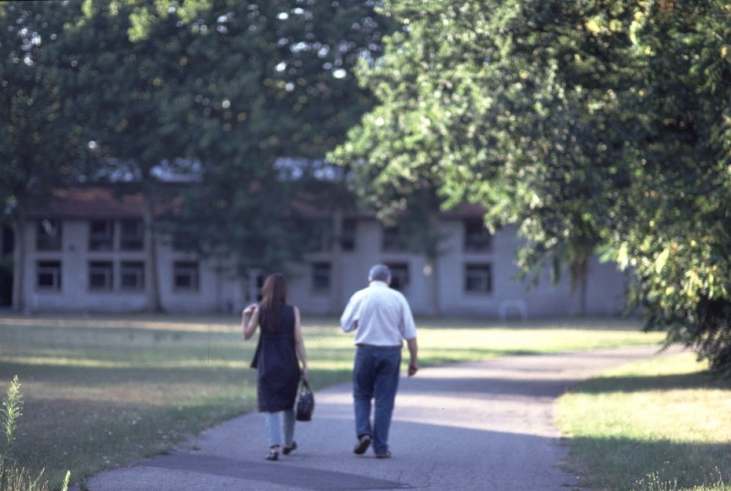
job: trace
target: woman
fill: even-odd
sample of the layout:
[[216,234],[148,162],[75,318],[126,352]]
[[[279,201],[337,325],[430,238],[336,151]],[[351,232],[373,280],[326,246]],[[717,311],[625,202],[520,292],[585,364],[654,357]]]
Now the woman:
[[300,314],[298,308],[287,304],[288,285],[282,274],[271,274],[265,281],[262,292],[263,297],[259,305],[254,304],[244,309],[242,313],[243,336],[246,341],[253,336],[257,327],[261,326],[260,336],[252,366],[257,368],[257,383],[258,411],[264,412],[269,446],[270,450],[266,458],[272,461],[278,460],[281,445],[280,420],[284,429],[284,442],[283,453],[287,455],[298,447],[293,439],[295,419],[294,407],[300,378],[307,380],[307,358],[300,323]]

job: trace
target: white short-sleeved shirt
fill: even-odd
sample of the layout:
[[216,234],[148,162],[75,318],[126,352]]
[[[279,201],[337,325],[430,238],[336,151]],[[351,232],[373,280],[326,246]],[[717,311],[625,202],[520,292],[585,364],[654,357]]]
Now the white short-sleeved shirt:
[[354,345],[362,344],[376,346],[401,346],[403,339],[414,339],[417,334],[412,312],[406,298],[399,292],[390,288],[386,283],[379,281],[372,281],[369,286],[356,292],[349,301],[340,319],[341,327],[344,332],[356,331]]

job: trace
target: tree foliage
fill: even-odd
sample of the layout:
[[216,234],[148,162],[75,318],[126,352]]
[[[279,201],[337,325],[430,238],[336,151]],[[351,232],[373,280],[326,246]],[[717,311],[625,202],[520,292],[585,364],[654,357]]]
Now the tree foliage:
[[144,195],[145,271],[148,310],[161,311],[156,254],[158,224],[155,210],[166,198],[161,195],[159,170],[162,163],[173,170],[185,155],[185,141],[192,136],[180,124],[176,103],[180,96],[185,74],[186,47],[191,41],[191,32],[179,27],[174,16],[168,16],[152,26],[151,36],[136,42],[129,40],[128,32],[131,28],[132,4],[87,0],[83,6],[83,15],[67,28],[63,41],[63,52],[57,78],[67,97],[73,99],[76,108],[85,116],[84,135],[96,157],[83,166],[81,172],[86,180],[122,179],[129,182],[125,189]]
[[[124,179],[136,184],[124,189],[145,193],[148,250],[157,230],[164,230],[185,241],[176,241],[201,255],[235,255],[239,274],[253,267],[271,271],[302,254],[301,221],[294,197],[327,188],[325,195],[336,198],[332,206],[343,205],[344,194],[336,182],[343,177],[321,166],[325,152],[344,139],[346,131],[372,103],[370,91],[359,87],[352,71],[359,59],[375,59],[381,51],[381,36],[391,28],[374,11],[374,2],[344,1],[331,3],[290,0],[264,2],[220,1],[161,2],[154,0],[85,1],[81,2],[4,3],[1,11],[12,27],[36,21],[43,29],[3,30],[5,55],[4,92],[16,98],[9,130],[15,132],[2,145],[9,164],[1,172],[26,173],[28,164],[14,164],[24,152],[13,146],[35,137],[44,147],[25,145],[38,154],[66,149],[89,150],[89,157],[38,158],[38,169],[23,175],[18,185],[62,186],[71,178],[91,181]],[[161,199],[161,165],[174,173],[193,169],[200,184],[187,193],[175,219],[163,224],[155,220],[151,208]],[[49,69],[21,62],[39,49],[37,39],[55,39],[58,48],[49,58]],[[304,179],[286,166],[288,156],[309,162],[307,175],[322,174],[316,179]],[[61,123],[41,128],[41,122],[62,121],[51,110],[73,117],[76,125]],[[154,256],[148,256],[147,284],[154,286]],[[45,110],[36,129],[22,122]],[[4,192],[4,201],[18,201],[18,193]],[[157,304],[156,295],[150,294],[151,307]]]
[[614,256],[637,272],[639,279],[633,299],[647,312],[647,327],[668,330],[668,340],[694,346],[701,357],[708,358],[716,371],[731,375],[731,313],[730,278],[731,210],[727,198],[731,185],[729,181],[731,130],[731,6],[719,1],[662,3],[637,13],[634,35],[643,55],[642,93],[633,99],[644,130],[631,158],[633,179],[618,208],[624,218],[613,231]]
[[[380,54],[382,33],[388,30],[375,13],[373,3],[349,1],[332,3],[280,0],[262,3],[233,1],[199,4],[197,13],[187,26],[194,37],[186,49],[185,79],[180,97],[175,102],[182,125],[192,136],[186,139],[186,154],[202,163],[204,183],[184,209],[185,219],[180,232],[198,238],[190,245],[203,254],[236,254],[240,273],[253,268],[268,270],[282,267],[287,261],[301,256],[305,230],[297,201],[303,199],[303,193],[322,192],[322,182],[314,190],[310,185],[318,179],[304,179],[318,169],[298,167],[303,161],[316,166],[328,150],[344,140],[346,132],[371,105],[371,92],[358,87],[353,70],[359,58],[372,59]],[[343,205],[343,193],[337,191],[338,175],[328,175],[325,168],[319,180],[328,180],[325,196],[333,198],[331,206]],[[205,208],[199,206],[202,199],[212,206]]]
[[[83,146],[79,144],[81,119],[73,107],[73,103],[59,88],[54,75],[59,57],[59,39],[67,22],[79,13],[75,5],[46,2],[15,2],[0,4],[0,80],[0,207],[0,221],[10,225],[15,231],[16,245],[15,268],[18,272],[24,261],[25,246],[22,232],[28,210],[41,204],[49,195],[49,190],[63,183],[69,176],[74,175],[77,163],[84,158]],[[22,275],[15,275],[13,290],[14,304],[21,309]]]
[[341,164],[356,161],[360,188],[377,194],[387,206],[433,181],[449,207],[465,200],[483,204],[490,227],[516,222],[527,243],[519,255],[522,266],[537,275],[545,264],[553,264],[556,272],[567,267],[577,279],[585,272],[587,257],[598,249],[635,273],[638,280],[633,295],[634,305],[643,305],[648,329],[668,329],[668,342],[680,341],[696,347],[717,369],[731,372],[728,278],[728,194],[729,122],[729,62],[731,10],[724,2],[552,1],[415,2],[389,1],[384,10],[401,24],[401,30],[386,39],[386,54],[379,62],[361,67],[362,82],[374,91],[381,102],[351,133],[347,142],[330,155]]
[[12,216],[17,207],[27,206],[27,201],[45,193],[28,194],[32,188],[48,189],[74,173],[74,166],[79,157],[75,145],[79,130],[70,108],[70,102],[60,91],[52,75],[58,54],[58,38],[74,10],[71,6],[57,7],[45,3],[29,4],[16,2],[0,4],[0,21],[4,27],[0,31],[0,117],[2,131],[0,131],[0,189],[3,209]]

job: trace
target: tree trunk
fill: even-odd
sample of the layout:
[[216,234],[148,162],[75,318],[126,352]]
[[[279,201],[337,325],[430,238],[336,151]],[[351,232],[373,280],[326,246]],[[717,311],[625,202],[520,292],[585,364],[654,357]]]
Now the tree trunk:
[[440,251],[439,221],[435,213],[430,213],[429,218],[429,241],[431,244],[427,251],[427,263],[430,268],[429,283],[431,299],[431,313],[434,315],[441,315],[441,308],[439,287],[440,283],[439,259]]
[[160,301],[158,271],[157,256],[157,240],[155,228],[154,205],[154,192],[145,185],[144,194],[144,214],[143,219],[144,223],[145,265],[147,308],[149,312],[164,312]]
[[13,274],[12,303],[13,308],[20,311],[26,311],[27,305],[24,292],[25,284],[25,273],[26,241],[25,234],[26,220],[24,210],[19,210],[15,224],[14,233],[14,250],[13,255],[14,259]]
[[588,255],[584,255],[581,259],[575,259],[572,265],[572,276],[571,280],[572,284],[571,289],[573,294],[578,289],[579,301],[577,316],[585,316],[587,313],[587,296],[588,282],[589,264]]
[[428,310],[431,315],[441,315],[439,288],[439,272],[438,257],[428,256],[426,268],[429,270],[423,273],[428,277],[427,279],[429,287],[430,303],[428,307]]
[[343,212],[338,206],[333,213],[331,260],[331,277],[329,305],[329,310],[333,313],[339,313],[344,306],[342,305],[343,286],[342,248],[341,246],[342,232]]

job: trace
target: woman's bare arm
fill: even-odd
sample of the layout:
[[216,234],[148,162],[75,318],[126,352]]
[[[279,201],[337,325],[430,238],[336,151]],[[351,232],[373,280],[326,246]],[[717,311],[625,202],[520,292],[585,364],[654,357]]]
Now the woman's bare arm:
[[306,351],[302,334],[301,326],[300,321],[300,313],[298,308],[294,306],[295,322],[294,330],[295,334],[295,347],[300,361],[302,365],[302,376],[304,380],[307,380],[307,358]]
[[259,309],[257,305],[252,305],[242,310],[242,325],[243,337],[245,341],[251,338],[255,332],[258,326],[259,322]]

